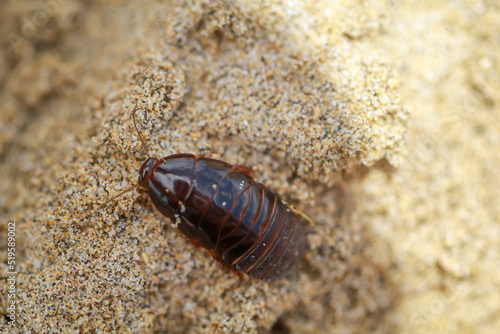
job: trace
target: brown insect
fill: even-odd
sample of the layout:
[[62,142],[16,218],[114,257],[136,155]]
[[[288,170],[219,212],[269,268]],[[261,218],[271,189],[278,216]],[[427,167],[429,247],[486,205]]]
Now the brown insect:
[[159,160],[151,157],[136,124],[135,114],[139,107],[133,110],[134,125],[148,157],[143,163],[139,172],[138,184],[115,196],[111,200],[139,186],[146,189],[156,208],[176,225],[180,231],[196,245],[206,248],[221,263],[235,271],[245,273],[252,277],[269,281],[277,280],[287,277],[300,261],[306,246],[304,231],[300,221],[302,217],[310,221],[305,215],[288,207],[274,192],[254,180],[247,169],[232,165],[220,160],[187,154],[174,154]]

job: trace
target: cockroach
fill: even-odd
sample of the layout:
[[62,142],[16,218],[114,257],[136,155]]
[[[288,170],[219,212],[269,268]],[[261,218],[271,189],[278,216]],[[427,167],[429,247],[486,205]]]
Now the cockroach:
[[148,158],[143,162],[139,172],[138,184],[122,192],[105,203],[137,187],[146,189],[150,198],[158,210],[174,224],[194,245],[204,247],[222,264],[239,273],[245,273],[252,277],[268,281],[273,281],[289,277],[301,259],[306,248],[305,234],[301,222],[302,218],[311,221],[304,214],[287,206],[277,194],[254,180],[248,169],[219,160],[190,154],[174,154],[160,159],[152,158],[137,126],[135,115],[140,108],[135,108],[132,113],[134,125]]

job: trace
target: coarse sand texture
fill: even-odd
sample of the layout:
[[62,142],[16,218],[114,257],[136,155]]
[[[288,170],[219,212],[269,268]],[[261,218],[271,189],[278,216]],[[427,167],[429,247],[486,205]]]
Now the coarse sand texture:
[[[0,332],[11,333],[497,333],[500,329],[500,250],[500,172],[500,6],[492,1],[467,1],[450,3],[395,1],[161,1],[84,1],[50,0],[23,2],[10,0],[3,4],[0,18]],[[159,158],[176,153],[192,153],[250,167],[255,178],[280,195],[291,206],[309,215],[314,223],[305,226],[308,248],[293,279],[271,283],[245,277],[242,281],[233,272],[221,267],[205,249],[195,247],[155,208],[145,191],[133,190],[101,207],[106,201],[137,182],[139,168],[146,157],[130,116],[134,107],[141,107],[136,119],[151,155]],[[15,223],[15,284],[8,283],[8,223]],[[10,316],[11,286],[15,286],[15,322],[9,326]]]

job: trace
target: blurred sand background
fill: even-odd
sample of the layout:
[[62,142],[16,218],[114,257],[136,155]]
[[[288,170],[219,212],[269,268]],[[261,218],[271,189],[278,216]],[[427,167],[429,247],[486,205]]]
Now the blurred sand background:
[[[497,333],[500,329],[500,172],[500,4],[494,1],[227,1],[94,1],[44,0],[4,2],[0,15],[0,235],[6,236],[8,221],[16,222],[17,304],[15,327],[6,326],[7,282],[0,282],[0,329],[6,333],[45,332],[292,333]],[[204,250],[196,249],[155,210],[144,192],[131,192],[98,211],[98,205],[135,182],[144,155],[129,116],[135,104],[149,108],[138,116],[142,131],[155,157],[185,151],[252,166],[256,178],[313,219],[316,225],[308,227],[309,250],[296,276],[291,281],[268,283],[247,279],[239,286],[237,276],[221,268]],[[1,276],[8,272],[6,237],[0,238]]]

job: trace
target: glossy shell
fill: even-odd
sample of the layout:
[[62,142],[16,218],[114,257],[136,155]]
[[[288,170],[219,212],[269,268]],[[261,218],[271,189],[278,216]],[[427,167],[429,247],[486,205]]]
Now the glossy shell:
[[195,156],[190,154],[175,154],[159,160],[150,157],[142,165],[138,183],[147,189],[150,197],[158,210],[175,224],[181,232],[195,244],[202,246],[212,252],[217,260],[233,269],[243,272],[253,277],[269,281],[280,279],[288,276],[301,259],[305,248],[305,238],[299,216],[284,204],[275,193],[253,179],[248,173],[220,160]]

